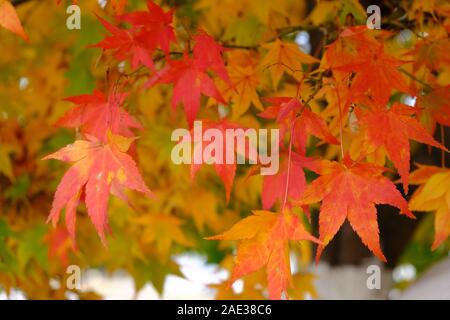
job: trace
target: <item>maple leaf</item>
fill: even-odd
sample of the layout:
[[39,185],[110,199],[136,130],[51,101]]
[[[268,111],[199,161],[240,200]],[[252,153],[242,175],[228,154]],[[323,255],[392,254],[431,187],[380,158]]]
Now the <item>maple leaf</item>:
[[141,238],[143,243],[148,244],[156,243],[156,247],[159,254],[166,258],[169,256],[171,246],[175,243],[187,247],[192,247],[192,242],[183,234],[182,225],[183,221],[173,216],[162,214],[157,214],[153,213],[140,216],[133,220],[138,224],[144,227]]
[[354,97],[356,97],[369,91],[371,97],[381,105],[386,105],[391,95],[393,89],[407,93],[412,93],[403,76],[397,68],[406,63],[384,52],[384,45],[380,44],[376,49],[371,49],[369,54],[361,54],[362,61],[352,64],[348,64],[336,68],[333,70],[352,72],[356,73],[351,85],[351,91]]
[[338,38],[332,43],[326,47],[326,51],[324,53],[322,66],[325,68],[330,68],[334,70],[339,70],[340,68],[344,68],[355,65],[360,65],[369,59],[372,54],[372,50],[369,48],[376,48],[380,45],[378,41],[370,35],[366,26],[355,26],[346,28],[340,33]]
[[193,37],[194,42],[195,42],[193,50],[194,59],[197,65],[200,69],[205,70],[209,68],[214,72],[222,79],[229,84],[229,77],[223,60],[222,55],[225,49],[222,45],[218,44],[213,38],[203,31],[198,32],[200,33]]
[[265,118],[276,119],[280,126],[280,137],[282,138],[286,134],[292,131],[293,137],[292,137],[294,146],[298,149],[301,154],[305,154],[308,135],[311,134],[331,144],[339,144],[338,140],[330,132],[325,121],[306,107],[296,98],[282,97],[274,97],[270,98],[265,98],[265,100],[275,105],[272,105],[267,107],[259,116]]
[[151,56],[151,51],[144,41],[148,35],[140,30],[136,29],[127,30],[121,29],[115,26],[98,16],[97,17],[105,28],[109,31],[111,35],[106,37],[101,41],[89,47],[100,48],[107,50],[113,50],[114,58],[120,61],[126,60],[130,60],[132,69],[136,69],[139,65],[144,65],[151,69],[155,68]]
[[[202,189],[198,188],[190,188],[183,196],[183,203],[182,208],[186,215],[191,216],[197,229],[202,233],[204,230],[205,226],[207,226],[212,230],[216,230],[221,227],[223,227],[223,222],[220,217],[217,213],[217,197],[212,193]],[[192,199],[196,199],[196,201],[191,201]]]
[[57,121],[56,125],[71,128],[81,128],[82,132],[87,133],[101,139],[105,139],[108,128],[112,133],[129,137],[133,136],[132,128],[142,129],[141,125],[121,107],[128,94],[118,92],[113,89],[107,97],[100,91],[94,90],[93,94],[85,94],[64,99],[78,105],[78,106],[68,111]]
[[231,99],[233,103],[233,116],[236,118],[246,112],[252,103],[256,108],[263,110],[263,108],[258,96],[256,89],[257,85],[259,82],[256,71],[251,67],[243,67],[235,66],[229,68],[229,71],[231,82],[232,83],[228,91],[230,92],[235,91]]
[[68,254],[70,249],[76,250],[75,244],[71,240],[69,232],[64,228],[57,227],[52,230],[48,233],[44,239],[44,242],[48,243],[49,247],[48,256],[49,260],[56,258],[58,259],[62,266],[67,267],[68,265]]
[[108,133],[108,143],[103,143],[93,136],[86,135],[86,140],[78,140],[54,153],[47,156],[43,160],[54,159],[73,163],[72,167],[66,172],[57,188],[48,220],[52,221],[54,225],[58,222],[61,210],[66,207],[66,224],[71,237],[75,241],[75,212],[83,191],[89,216],[97,231],[103,243],[106,243],[105,236],[105,230],[109,230],[107,214],[107,209],[109,194],[113,194],[126,201],[124,188],[132,189],[153,197],[152,193],[145,184],[139,172],[133,159],[126,153],[134,139],[115,135]]
[[[293,152],[291,153],[291,162],[288,171],[288,163],[289,159],[285,157],[283,161],[281,162],[279,171],[274,175],[267,175],[263,177],[263,184],[261,196],[263,209],[268,210],[274,205],[277,200],[282,200],[285,195],[287,181],[289,181],[287,190],[287,197],[293,199],[298,199],[306,188],[306,181],[303,169],[305,167],[311,170],[316,170],[315,161],[314,159],[302,156]],[[289,180],[288,179],[288,173],[289,175]]]
[[421,121],[422,120],[427,124],[427,128],[429,128],[431,133],[434,133],[436,127],[436,123],[447,126],[450,126],[450,85],[444,86],[435,85],[433,90],[426,94],[418,96],[416,104]]
[[5,0],[0,0],[0,26],[14,33],[15,33],[21,37],[26,41],[28,41],[28,37],[25,32],[15,9],[13,5],[9,1]]
[[310,64],[320,62],[315,58],[307,54],[300,50],[298,44],[282,41],[278,38],[274,42],[263,44],[262,47],[269,49],[261,63],[262,66],[269,68],[272,78],[274,90],[276,89],[283,74],[287,70],[291,71],[293,76],[297,72],[302,72],[302,64]]
[[261,211],[255,210],[252,215],[243,219],[237,223],[230,229],[222,234],[207,238],[209,240],[239,240],[234,268],[230,280],[232,282],[243,276],[257,271],[266,265],[269,295],[270,299],[279,299],[284,292],[287,298],[287,289],[291,279],[291,275],[289,257],[289,240],[295,241],[306,240],[321,243],[317,239],[308,233],[297,216],[285,209],[281,214],[277,214],[267,211]]
[[142,38],[150,52],[153,52],[156,48],[160,48],[167,54],[169,53],[170,43],[176,41],[172,25],[173,17],[173,9],[166,12],[159,6],[150,0],[147,0],[147,5],[148,11],[137,11],[115,17],[120,21],[124,21],[129,23],[136,27],[142,28]]
[[434,241],[432,245],[432,250],[437,249],[450,235],[450,170],[445,168],[423,165],[419,165],[417,170],[411,173],[410,178],[410,183],[420,185],[420,186],[413,194],[409,202],[409,206],[410,210],[419,211],[435,211],[435,219],[434,223],[435,231]]
[[292,277],[293,281],[293,287],[288,291],[290,296],[295,300],[307,300],[309,296],[315,299],[319,299],[319,296],[314,285],[314,282],[318,277],[312,273],[297,273]]
[[429,39],[422,39],[416,43],[414,48],[405,54],[408,55],[414,55],[416,58],[413,65],[413,71],[415,72],[420,69],[420,67],[424,65],[431,70],[438,70],[443,65],[450,65],[450,59],[447,53],[449,52],[450,48],[450,41],[447,37],[446,31],[443,39],[437,39],[433,41]]
[[342,164],[338,162],[323,160],[319,169],[320,177],[314,180],[306,189],[299,201],[293,201],[293,205],[304,205],[322,201],[319,217],[319,239],[324,243],[318,247],[316,260],[318,260],[324,248],[333,238],[346,219],[348,220],[365,245],[381,260],[386,261],[379,244],[379,232],[377,220],[377,212],[375,204],[388,204],[399,208],[401,212],[409,217],[413,217],[408,208],[408,204],[392,182],[382,175],[386,168],[372,164],[353,162],[347,155]]
[[[232,144],[227,142],[226,138],[223,139],[222,146],[216,145],[214,140],[209,143],[198,143],[194,145],[193,156],[193,160],[191,166],[191,176],[193,179],[204,163],[208,163],[213,159],[204,159],[204,153],[206,148],[209,148],[214,145],[223,150],[222,154],[216,154],[216,150],[211,153],[214,158],[214,166],[217,174],[223,182],[225,186],[227,203],[229,201],[232,187],[236,172],[237,161],[234,155],[238,154],[240,137],[239,132],[244,133],[244,128],[236,124],[230,122],[226,119],[219,120],[221,121],[202,120],[202,130],[215,129],[219,131],[223,138],[227,136],[226,129],[233,129],[231,130],[241,129],[234,137],[234,141]],[[242,156],[249,156],[250,154],[257,155],[256,150],[247,142],[245,142],[244,150],[245,154]],[[227,158],[227,154],[230,154],[234,156],[233,163],[228,163]],[[191,129],[191,141],[196,142],[193,131]],[[196,162],[195,159],[200,159],[201,161]],[[183,143],[183,138],[179,143]]]
[[221,91],[224,97],[232,102],[232,108],[233,118],[237,118],[244,114],[252,104],[259,110],[263,110],[263,107],[258,96],[257,89],[260,74],[256,64],[256,59],[251,53],[241,51],[231,51],[228,59],[229,63],[227,69],[231,83],[224,83],[221,87]]
[[395,103],[390,109],[378,108],[371,112],[363,113],[358,115],[359,123],[364,136],[363,138],[366,144],[366,150],[361,151],[370,153],[382,147],[384,147],[389,157],[397,169],[402,179],[404,189],[407,194],[408,190],[408,178],[410,166],[410,149],[408,140],[413,140],[446,150],[445,147],[438,143],[416,119],[411,117],[415,112],[413,108],[397,103]]
[[145,87],[150,87],[158,83],[174,83],[172,101],[172,105],[174,112],[181,101],[183,104],[187,120],[191,128],[199,110],[201,94],[211,97],[224,104],[226,103],[217,88],[214,82],[207,73],[203,64],[199,65],[196,59],[192,59],[186,52],[181,60],[169,60],[165,67],[148,80]]

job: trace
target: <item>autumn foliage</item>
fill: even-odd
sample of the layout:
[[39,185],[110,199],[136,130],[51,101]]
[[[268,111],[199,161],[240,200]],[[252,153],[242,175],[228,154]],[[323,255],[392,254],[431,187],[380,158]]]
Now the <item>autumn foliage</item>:
[[[450,125],[450,39],[450,6],[443,0],[428,6],[421,1],[402,1],[400,7],[389,2],[383,5],[381,30],[368,29],[366,8],[359,1],[234,1],[212,0],[188,1],[108,1],[104,9],[95,1],[77,1],[83,14],[81,30],[66,30],[64,1],[31,1],[15,6],[14,1],[0,0],[0,40],[2,51],[0,63],[0,284],[4,289],[19,288],[31,298],[64,298],[64,289],[50,289],[47,279],[65,276],[65,266],[74,263],[84,268],[103,267],[111,271],[123,269],[131,274],[138,290],[150,281],[160,292],[167,274],[181,275],[173,255],[194,250],[231,272],[228,281],[214,286],[218,298],[302,298],[309,286],[305,284],[306,268],[315,249],[317,263],[346,220],[367,248],[382,261],[386,261],[377,218],[377,205],[391,205],[402,215],[414,219],[414,211],[434,214],[432,250],[440,248],[450,236],[450,171],[446,166],[445,127]],[[192,129],[195,120],[202,120],[204,127],[224,131],[229,128],[279,129],[280,165],[276,175],[260,175],[258,169],[265,164],[209,164],[175,165],[171,160],[171,132],[177,128]],[[244,292],[234,294],[229,285],[243,277]],[[292,254],[299,260],[300,269],[293,274],[290,263]],[[420,151],[426,161],[417,164],[411,160]],[[433,151],[443,160],[430,166]],[[90,294],[79,292],[81,298],[93,298]]]

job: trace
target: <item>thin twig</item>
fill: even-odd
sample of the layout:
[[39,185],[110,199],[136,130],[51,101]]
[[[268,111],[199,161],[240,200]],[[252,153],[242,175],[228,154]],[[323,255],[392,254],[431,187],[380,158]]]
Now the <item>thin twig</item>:
[[29,0],[12,0],[11,3],[13,6],[17,6],[24,3],[31,1]]
[[432,90],[433,88],[428,84],[417,78],[412,74],[405,70],[401,68],[398,69],[398,70],[407,76],[419,83],[426,87],[427,89]]
[[293,122],[292,125],[290,135],[289,147],[288,156],[287,170],[286,183],[284,195],[284,198],[281,211],[283,211],[287,202],[288,194],[290,179],[291,159],[292,153],[293,138],[294,128],[298,117],[296,117]]
[[336,80],[333,75],[334,86],[336,93],[338,102],[339,116],[339,126],[340,142],[340,146],[342,160],[344,157],[343,136],[343,127],[342,118],[341,101],[339,91],[336,85]]

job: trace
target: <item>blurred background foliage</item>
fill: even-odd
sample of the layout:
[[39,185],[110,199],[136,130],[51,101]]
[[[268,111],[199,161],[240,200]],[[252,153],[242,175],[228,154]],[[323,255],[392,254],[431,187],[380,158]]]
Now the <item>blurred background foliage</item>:
[[[247,177],[248,166],[239,167],[230,203],[226,203],[223,185],[210,168],[203,169],[196,180],[191,181],[188,167],[174,165],[170,160],[172,129],[186,126],[183,114],[170,112],[170,87],[158,86],[146,91],[139,91],[146,74],[139,75],[128,83],[131,94],[125,106],[144,126],[137,148],[137,161],[146,183],[157,193],[158,202],[130,194],[135,211],[113,196],[108,207],[113,236],[108,238],[108,248],[103,247],[83,208],[78,208],[77,229],[78,251],[72,251],[67,232],[63,226],[53,228],[45,223],[56,187],[67,165],[54,161],[41,161],[42,157],[72,142],[77,133],[56,127],[54,123],[72,105],[62,100],[67,96],[91,93],[94,88],[105,89],[107,77],[118,78],[121,74],[130,72],[128,64],[118,64],[99,50],[86,47],[101,40],[105,33],[95,14],[110,20],[114,11],[109,1],[78,0],[82,15],[81,30],[66,29],[66,9],[70,1],[63,1],[59,6],[52,0],[29,1],[15,6],[30,39],[28,43],[4,29],[0,30],[0,287],[7,292],[18,287],[29,299],[68,298],[65,286],[50,286],[51,278],[65,284],[67,265],[74,264],[86,269],[96,268],[109,272],[124,270],[132,276],[137,291],[149,282],[161,293],[168,274],[183,276],[173,255],[193,251],[226,270],[232,270],[234,243],[207,241],[203,238],[226,230],[252,210],[260,207],[261,176]],[[167,0],[159,3],[176,9],[175,27],[178,38],[188,39],[187,30],[194,30],[200,25],[217,40],[238,46],[254,46],[293,26],[304,28],[282,34],[284,39],[296,41],[303,50],[320,58],[324,46],[336,39],[339,26],[347,25],[350,16],[353,24],[365,24],[368,1],[230,0]],[[433,239],[433,216],[428,213],[419,214],[417,221],[411,222],[393,215],[382,208],[380,225],[382,242],[391,267],[401,264],[412,264],[419,274],[435,262],[448,256],[450,245],[449,240],[435,251],[430,250]],[[437,34],[438,22],[448,32],[450,12],[444,1],[414,1],[382,1],[383,25],[404,34],[404,39],[392,38],[389,46],[398,56],[412,48],[418,39],[414,28],[426,28]],[[370,254],[354,235],[346,233],[347,225],[331,244],[323,259],[333,264],[359,263]],[[293,256],[297,260],[298,270],[294,278],[298,290],[291,293],[291,298],[317,297],[313,284],[314,276],[308,272],[313,252],[309,244],[305,243],[293,248]],[[217,298],[264,298],[266,285],[263,273],[259,272],[244,278],[244,290],[239,294],[229,290],[225,283],[213,284]],[[278,90],[272,87],[269,72],[258,69],[257,91],[262,96],[279,96],[291,94],[296,89],[292,77],[284,76]],[[438,165],[440,154],[430,153],[426,147],[413,146],[415,162],[422,159]],[[240,123],[259,128],[264,121],[256,117],[257,110],[253,108],[238,119]],[[331,158],[339,152],[333,145],[308,148],[308,155],[326,155]],[[436,76],[441,86],[450,84],[449,60]],[[129,0],[125,8],[130,11],[145,7],[145,1]],[[100,298],[95,292],[74,292],[82,299]],[[202,108],[201,115],[207,117],[215,113],[214,107]],[[312,232],[317,235],[317,220],[312,220]],[[312,103],[319,109],[322,102],[318,99]],[[262,51],[255,53],[254,60],[259,61]],[[399,283],[399,287],[404,288],[408,283]]]

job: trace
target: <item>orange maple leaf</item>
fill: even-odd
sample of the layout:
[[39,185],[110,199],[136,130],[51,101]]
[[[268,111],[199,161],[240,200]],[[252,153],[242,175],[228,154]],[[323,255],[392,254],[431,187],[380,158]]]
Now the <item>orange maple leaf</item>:
[[260,110],[264,110],[257,92],[257,88],[260,83],[260,73],[257,64],[258,58],[254,53],[244,52],[242,49],[237,51],[231,51],[229,54],[227,69],[230,81],[226,82],[224,81],[220,83],[220,89],[222,94],[226,100],[232,102],[232,118],[236,119],[243,115],[248,110],[251,105],[253,105]]
[[378,47],[381,44],[371,35],[366,26],[353,26],[355,27],[350,27],[343,30],[335,41],[329,45],[324,53],[322,66],[326,68],[330,68],[335,70],[339,70],[339,68],[345,68],[352,65],[359,65],[365,61],[371,53],[370,48]]
[[261,46],[269,50],[260,64],[266,68],[269,68],[271,75],[274,89],[277,89],[280,80],[285,71],[291,71],[293,77],[298,72],[302,72],[302,64],[311,64],[320,62],[316,58],[301,51],[297,44],[283,41],[277,39],[273,42],[265,44]]
[[437,142],[417,120],[410,116],[415,113],[414,109],[398,103],[395,103],[390,109],[380,108],[372,112],[358,115],[359,123],[364,134],[364,140],[366,144],[366,150],[362,152],[371,152],[384,147],[389,157],[397,169],[402,179],[404,189],[407,194],[408,190],[408,178],[410,167],[410,149],[408,140],[413,140],[446,150],[444,146]]
[[450,126],[450,85],[444,86],[440,86],[437,84],[435,84],[432,91],[426,94],[422,95],[418,95],[417,102],[416,106],[417,106],[419,116],[422,122],[424,122],[430,130],[431,134],[433,134],[436,127],[436,123],[446,126]]
[[230,229],[222,234],[208,238],[210,240],[239,240],[235,265],[230,281],[233,282],[244,275],[255,272],[265,266],[267,275],[269,295],[270,299],[279,299],[284,292],[287,298],[286,291],[291,280],[291,275],[289,257],[289,240],[297,241],[302,240],[309,240],[317,243],[321,243],[317,239],[309,234],[302,225],[298,217],[286,210],[280,214],[276,214],[268,211],[253,211],[253,215],[243,219],[236,224]]
[[354,162],[347,155],[342,164],[334,161],[323,160],[319,171],[321,176],[313,181],[305,191],[299,201],[293,201],[294,205],[304,205],[322,201],[319,218],[319,239],[324,243],[318,247],[316,258],[318,260],[324,248],[333,238],[346,219],[348,220],[365,245],[381,260],[386,261],[379,244],[379,231],[377,221],[377,212],[375,204],[389,204],[398,208],[404,214],[412,218],[414,217],[408,209],[408,204],[392,182],[382,175],[386,168],[372,164]]
[[394,89],[403,92],[413,94],[406,82],[403,76],[398,69],[399,67],[407,62],[395,58],[384,51],[384,45],[380,44],[373,49],[368,49],[358,52],[360,59],[356,62],[352,64],[348,64],[335,68],[337,71],[352,72],[356,73],[351,85],[352,96],[357,97],[365,93],[369,93],[372,98],[381,105],[385,105],[388,101]]
[[134,139],[117,136],[108,133],[108,143],[104,143],[92,136],[86,135],[87,140],[78,140],[54,153],[47,156],[43,159],[55,159],[73,163],[72,167],[66,172],[57,188],[48,220],[52,221],[54,225],[58,222],[62,208],[66,207],[66,224],[72,239],[75,240],[75,213],[83,191],[88,213],[103,243],[105,243],[105,230],[109,231],[107,209],[109,194],[113,194],[126,201],[127,197],[124,192],[124,188],[134,189],[151,197],[152,193],[145,184],[138,170],[134,161],[126,152]]

